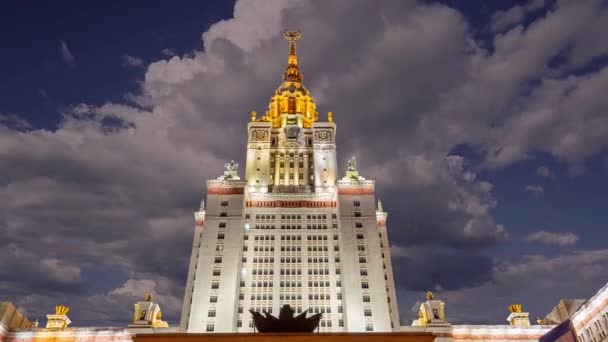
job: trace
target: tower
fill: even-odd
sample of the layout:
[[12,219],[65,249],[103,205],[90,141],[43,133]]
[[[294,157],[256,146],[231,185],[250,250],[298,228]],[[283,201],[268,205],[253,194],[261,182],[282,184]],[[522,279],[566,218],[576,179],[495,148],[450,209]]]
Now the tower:
[[314,98],[304,85],[296,51],[296,43],[301,37],[299,30],[284,33],[289,45],[288,62],[280,85],[271,98],[267,111],[260,117],[253,111],[248,126],[247,156],[244,181],[238,176],[236,163],[225,164],[226,170],[218,179],[207,181],[207,200],[195,214],[196,224],[182,316],[181,328],[189,332],[248,332],[253,330],[249,309],[261,312],[277,313],[282,305],[289,304],[297,312],[323,313],[320,331],[389,331],[399,328],[399,322],[386,225],[387,214],[380,205],[376,208],[375,183],[360,176],[354,159],[349,162],[346,175],[339,180],[336,153],[336,125],[331,111],[326,122],[320,122]]

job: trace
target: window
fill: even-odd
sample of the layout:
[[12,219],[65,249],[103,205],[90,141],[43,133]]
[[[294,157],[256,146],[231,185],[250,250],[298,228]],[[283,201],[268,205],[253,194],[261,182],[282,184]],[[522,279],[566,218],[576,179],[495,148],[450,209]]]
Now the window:
[[223,240],[225,236],[223,233],[219,233],[221,234],[218,234],[217,239],[219,240]]
[[371,309],[364,309],[364,316],[369,317],[373,316],[372,315],[372,313]]
[[373,331],[373,325],[371,324],[366,324],[366,331]]
[[360,207],[360,201],[354,201],[353,204],[354,207]]
[[217,303],[217,299],[218,300],[217,296],[211,296],[210,299],[210,303]]
[[221,206],[224,207],[228,206],[228,201],[221,201]]
[[208,313],[208,317],[216,317],[216,312],[213,308],[212,310],[209,310]]
[[226,222],[220,222],[218,226],[220,228],[225,228],[226,226]]
[[227,212],[220,212],[220,217],[227,217]]
[[213,332],[214,330],[214,325],[212,324],[207,324],[206,328],[206,332]]
[[343,319],[339,319],[338,323],[339,327],[343,327],[344,326],[344,322]]
[[363,245],[358,245],[358,251],[365,251],[365,246]]
[[221,271],[218,269],[214,269],[213,272],[213,276],[219,276],[221,275]]
[[219,289],[219,282],[212,282],[211,288],[214,289]]
[[366,258],[364,257],[359,257],[359,262],[362,263],[366,263]]
[[332,214],[332,219],[337,219],[337,214],[333,213],[335,214]]
[[361,217],[361,212],[357,211],[354,213],[355,218],[356,217]]
[[364,239],[364,235],[359,233],[360,234],[356,234],[356,238],[359,239]]
[[243,327],[242,326],[242,320],[237,320],[237,326],[236,324],[237,328]]
[[363,276],[367,276],[368,274],[367,269],[361,269],[360,271],[360,275]]
[[342,293],[340,292],[337,293],[337,298],[338,300],[342,300]]
[[371,302],[370,296],[368,295],[364,295],[362,299],[363,301],[363,302],[367,303]]
[[355,224],[356,228],[362,228],[363,226],[361,222],[356,222]]
[[369,287],[369,283],[367,282],[361,282],[361,285],[362,289],[368,289]]
[[222,257],[216,257],[215,256],[214,263],[218,264],[216,263],[221,263],[222,261]]

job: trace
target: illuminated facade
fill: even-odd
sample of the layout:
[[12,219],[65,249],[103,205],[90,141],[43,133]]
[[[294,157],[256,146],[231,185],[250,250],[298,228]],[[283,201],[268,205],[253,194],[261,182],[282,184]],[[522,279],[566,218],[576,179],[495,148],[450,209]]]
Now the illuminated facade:
[[[252,111],[248,131],[247,157],[244,180],[238,174],[238,164],[227,162],[223,176],[207,181],[207,199],[195,213],[195,230],[180,326],[171,327],[163,320],[160,305],[152,300],[151,293],[134,305],[132,322],[124,327],[70,327],[69,306],[57,305],[42,328],[28,318],[10,302],[0,302],[0,342],[138,342],[166,342],[190,339],[198,342],[227,337],[241,340],[243,335],[188,334],[224,332],[245,333],[253,331],[249,309],[277,314],[281,305],[290,304],[298,312],[324,313],[319,332],[371,332],[375,334],[298,334],[301,341],[351,341],[369,339],[400,341],[471,342],[491,341],[529,342],[570,341],[562,336],[572,336],[571,342],[608,342],[608,284],[589,300],[563,300],[543,319],[532,324],[519,303],[510,306],[506,325],[451,325],[444,303],[429,292],[426,300],[420,304],[418,317],[409,325],[400,326],[386,225],[387,214],[375,197],[375,183],[360,176],[355,158],[348,162],[344,177],[338,177],[335,137],[336,125],[330,111],[325,122],[320,122],[314,99],[302,83],[296,52],[296,42],[300,37],[299,32],[288,32],[289,49],[288,64],[281,84],[271,98],[268,111],[260,118]],[[244,336],[251,341],[284,339],[284,335],[252,335]],[[559,328],[564,326],[572,335],[565,335]]]
[[284,35],[289,42],[288,64],[281,84],[271,98],[268,111],[259,119],[254,111],[248,126],[247,158],[244,181],[238,176],[236,163],[227,164],[224,176],[207,182],[207,206],[202,205],[197,213],[193,247],[181,321],[182,329],[191,332],[247,332],[253,330],[249,309],[277,314],[282,305],[289,304],[299,313],[307,309],[312,313],[323,312],[320,331],[398,331],[399,322],[386,227],[386,212],[376,205],[373,181],[359,176],[355,158],[348,163],[345,177],[339,179],[336,155],[336,127],[331,111],[325,122],[320,122],[314,99],[303,83],[296,53],[296,42],[301,36],[299,32],[288,32]]

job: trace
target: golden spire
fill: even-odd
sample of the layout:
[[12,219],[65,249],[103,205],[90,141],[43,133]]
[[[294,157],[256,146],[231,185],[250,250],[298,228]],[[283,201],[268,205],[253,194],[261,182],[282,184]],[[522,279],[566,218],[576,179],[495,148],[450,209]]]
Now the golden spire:
[[284,74],[283,79],[284,81],[288,81],[301,83],[303,79],[302,75],[299,70],[297,57],[296,50],[296,41],[302,37],[302,33],[299,31],[286,31],[284,34],[285,39],[288,40],[290,45],[289,48],[288,65]]

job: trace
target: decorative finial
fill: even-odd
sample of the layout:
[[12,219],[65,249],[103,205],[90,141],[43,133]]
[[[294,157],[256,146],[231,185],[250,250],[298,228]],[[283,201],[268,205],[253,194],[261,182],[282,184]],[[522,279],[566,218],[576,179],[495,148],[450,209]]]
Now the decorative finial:
[[204,211],[205,209],[205,203],[204,198],[203,198],[200,203],[199,211]]
[[283,81],[288,81],[301,83],[303,79],[302,75],[299,70],[297,57],[296,50],[296,41],[302,37],[302,33],[298,30],[299,31],[286,31],[284,34],[284,38],[289,41],[289,48],[288,65],[283,77]]
[[426,295],[427,300],[434,300],[434,294],[430,291],[428,291]]
[[327,121],[330,123],[333,123],[333,112],[328,112],[328,117]]
[[521,313],[522,311],[522,305],[520,304],[511,304],[508,308],[511,313]]
[[70,308],[66,305],[58,304],[60,305],[56,305],[55,310],[56,308],[56,315],[67,315],[68,311],[69,313]]
[[302,34],[300,30],[296,30],[294,31],[288,31],[284,32],[284,35],[285,39],[291,42],[294,42],[298,40],[302,37]]
[[251,122],[255,122],[257,118],[256,119],[257,114],[256,111],[252,111],[251,114]]
[[145,296],[144,299],[147,302],[153,301],[152,300],[153,297],[151,291],[148,291]]
[[381,212],[385,211],[383,210],[382,201],[381,203],[380,199],[378,199],[377,207],[377,211]]
[[36,319],[33,323],[33,327],[36,328],[39,326],[39,321],[37,317]]

